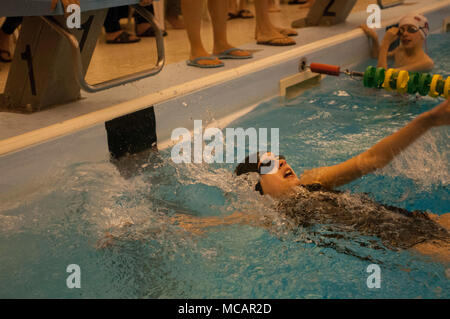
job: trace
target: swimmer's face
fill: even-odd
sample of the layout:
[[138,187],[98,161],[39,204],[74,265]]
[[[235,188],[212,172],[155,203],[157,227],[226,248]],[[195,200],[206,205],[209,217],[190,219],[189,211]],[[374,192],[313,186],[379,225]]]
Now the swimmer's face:
[[274,169],[268,174],[264,174],[265,172],[261,172],[261,176],[260,181],[262,189],[264,194],[267,194],[275,198],[279,198],[289,194],[293,189],[296,186],[300,185],[300,181],[294,171],[289,165],[283,157],[275,157],[272,153],[268,152],[262,156],[260,161],[258,164],[258,168],[261,169],[261,163],[268,162],[268,159],[273,161]]
[[417,47],[422,47],[423,43],[423,38],[420,31],[416,26],[407,24],[403,25],[399,28],[400,32],[400,40],[403,47],[407,49],[411,49]]

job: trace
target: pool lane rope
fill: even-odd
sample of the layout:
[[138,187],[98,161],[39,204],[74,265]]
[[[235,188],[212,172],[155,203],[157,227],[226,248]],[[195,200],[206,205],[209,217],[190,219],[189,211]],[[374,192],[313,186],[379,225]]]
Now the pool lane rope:
[[427,95],[434,98],[441,96],[445,98],[450,98],[450,76],[445,79],[439,74],[432,75],[427,73],[410,72],[393,68],[386,69],[379,67],[375,67],[371,66],[367,67],[364,73],[355,71],[341,71],[339,66],[316,63],[311,63],[309,67],[312,72],[323,74],[338,76],[342,73],[355,77],[363,77],[363,86],[371,88],[383,88],[388,91],[395,91],[401,94],[413,94],[417,93],[423,96]]

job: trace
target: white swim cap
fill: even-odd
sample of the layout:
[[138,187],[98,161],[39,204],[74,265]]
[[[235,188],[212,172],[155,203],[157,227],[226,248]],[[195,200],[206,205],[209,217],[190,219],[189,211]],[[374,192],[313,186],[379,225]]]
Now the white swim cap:
[[410,13],[401,18],[399,22],[399,28],[403,25],[413,25],[419,28],[424,39],[426,38],[429,32],[429,26],[428,21],[426,17],[420,14],[414,13]]

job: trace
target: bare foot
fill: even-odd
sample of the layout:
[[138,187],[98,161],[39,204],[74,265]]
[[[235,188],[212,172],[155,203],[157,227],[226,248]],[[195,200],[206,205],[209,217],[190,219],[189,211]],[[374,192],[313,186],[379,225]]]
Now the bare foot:
[[298,34],[295,30],[288,28],[286,28],[276,27],[276,30],[280,33],[285,36],[297,36]]
[[[217,55],[227,50],[235,47],[229,44],[224,44],[226,45],[219,45],[221,46],[215,45],[214,47],[213,52],[216,56]],[[249,51],[241,50],[234,50],[230,52],[229,51],[228,55],[245,57],[250,56],[251,56],[251,53]]]
[[[216,65],[218,66],[223,64],[224,63],[217,58],[215,58],[209,55],[207,55],[207,57],[211,57],[213,59],[199,59],[194,62],[197,64],[207,66],[212,66]],[[190,58],[191,62],[192,61],[200,57],[205,57],[205,55],[203,55],[198,57],[192,56]]]
[[257,32],[256,36],[257,44],[271,45],[276,46],[283,46],[292,45],[296,44],[295,40],[284,35],[280,32],[276,31],[274,31],[267,34],[265,34]]
[[222,65],[224,63],[218,59],[212,56],[204,50],[203,49],[199,49],[197,50],[193,50],[191,51],[190,60],[192,61],[197,58],[204,57],[209,57],[213,59],[201,59],[194,61],[198,64],[208,66],[218,65]]
[[292,31],[296,33],[296,30],[277,28],[270,24],[268,25],[257,25],[255,32],[255,37],[257,41],[257,44],[271,45],[276,46],[283,46],[292,45],[296,44],[295,40],[287,36],[280,31],[287,32]]
[[283,37],[275,38],[259,38],[261,39],[257,40],[257,44],[265,45],[280,46],[285,46],[294,45],[296,44],[295,40],[292,39],[288,37],[282,36]]

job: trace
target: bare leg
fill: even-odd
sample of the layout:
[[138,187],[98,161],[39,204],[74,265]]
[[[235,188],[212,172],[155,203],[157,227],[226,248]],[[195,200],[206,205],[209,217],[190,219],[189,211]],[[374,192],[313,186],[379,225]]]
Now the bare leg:
[[238,11],[237,0],[228,0],[228,13],[230,13],[234,15],[236,15]]
[[229,6],[228,5],[228,10],[230,17],[233,16],[233,18],[238,18],[236,17],[243,18],[253,18],[253,16],[249,10],[247,10],[247,0],[240,0],[239,3],[239,7],[237,3],[238,0],[228,0]]
[[[208,8],[210,13],[213,26],[214,44],[213,53],[218,54],[226,50],[235,47],[228,43],[227,36],[227,2],[222,0],[208,0]],[[252,54],[247,51],[241,50],[233,51],[230,54],[238,56],[248,56]]]
[[167,21],[169,22],[173,29],[184,29],[185,27],[183,20],[177,15],[172,15],[168,13],[167,16]]
[[253,18],[254,16],[248,9],[247,0],[240,0],[239,3],[239,7],[237,13],[238,14],[239,14],[241,18]]
[[173,1],[168,1],[166,16],[167,20],[174,29],[183,29],[185,28],[184,23],[182,19],[180,19],[179,12],[179,8],[177,3]]
[[247,8],[247,0],[240,0],[239,3],[239,11],[244,10],[248,9]]
[[[182,0],[181,3],[182,11],[189,40],[191,48],[190,60],[200,57],[209,57],[210,55],[205,49],[202,42],[200,32],[201,26],[202,0]],[[209,65],[217,65],[221,64],[221,60],[215,59],[213,60],[198,60],[198,64]]]
[[279,6],[275,3],[275,0],[269,0],[269,6],[268,11],[271,12],[280,12],[281,10]]
[[[288,36],[295,36],[299,34],[294,30],[289,28],[278,27],[273,25],[268,14],[266,14],[266,18],[265,19],[266,23],[270,24],[271,28],[274,29],[283,35],[287,37]],[[268,1],[270,1],[271,0],[266,0],[268,6]],[[268,12],[267,10],[266,12]],[[295,41],[294,42],[295,44]]]
[[255,37],[258,44],[277,45],[292,45],[296,43],[294,40],[281,33],[279,29],[272,25],[268,12],[268,0],[255,0],[256,26],[255,33]]

